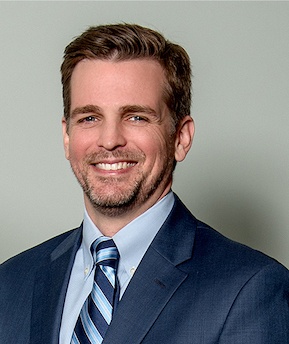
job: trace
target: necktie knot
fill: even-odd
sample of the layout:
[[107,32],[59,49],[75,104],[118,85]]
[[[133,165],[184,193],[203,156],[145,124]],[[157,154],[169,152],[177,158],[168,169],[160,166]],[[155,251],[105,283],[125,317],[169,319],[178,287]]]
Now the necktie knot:
[[113,240],[107,237],[103,236],[99,238],[92,244],[92,248],[94,260],[95,265],[108,266],[115,269],[116,268],[116,264],[119,257],[118,251],[116,246]]

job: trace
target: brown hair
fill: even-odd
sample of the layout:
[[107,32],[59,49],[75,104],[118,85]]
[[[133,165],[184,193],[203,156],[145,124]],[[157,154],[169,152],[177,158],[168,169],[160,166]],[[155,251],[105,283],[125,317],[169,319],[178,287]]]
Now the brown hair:
[[63,90],[64,114],[65,118],[69,123],[70,111],[70,83],[72,73],[77,63],[84,59],[111,59],[117,61],[141,58],[148,58],[156,60],[164,69],[167,80],[167,84],[164,91],[164,99],[172,115],[175,126],[179,123],[180,119],[190,114],[191,98],[191,75],[190,60],[188,55],[182,47],[167,40],[159,33],[153,30],[138,25],[130,24],[116,24],[112,25],[103,25],[89,28],[85,32],[75,39],[65,48],[64,55],[64,60],[61,66],[61,70]]

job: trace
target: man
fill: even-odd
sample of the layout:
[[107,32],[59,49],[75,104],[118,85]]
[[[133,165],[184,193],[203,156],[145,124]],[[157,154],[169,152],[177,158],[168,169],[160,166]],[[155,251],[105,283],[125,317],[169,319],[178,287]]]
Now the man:
[[[9,260],[1,266],[0,344],[60,344],[79,343],[128,344],[217,344],[266,344],[289,343],[289,271],[279,263],[261,253],[227,239],[194,217],[171,190],[173,173],[176,163],[183,160],[191,147],[194,130],[193,120],[190,116],[190,61],[184,49],[166,40],[159,33],[136,25],[121,24],[94,27],[89,29],[67,46],[61,70],[62,74],[64,107],[63,130],[65,154],[84,192],[85,214],[83,224],[78,228],[50,240]],[[103,243],[113,255],[102,259],[114,263],[100,265],[97,256]],[[105,281],[112,280],[106,287],[98,280],[104,276]]]

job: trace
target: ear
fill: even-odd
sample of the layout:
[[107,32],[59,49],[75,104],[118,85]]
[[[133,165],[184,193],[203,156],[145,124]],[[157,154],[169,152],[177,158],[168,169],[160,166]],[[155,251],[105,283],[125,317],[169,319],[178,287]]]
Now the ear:
[[69,142],[68,125],[66,120],[63,116],[62,121],[62,128],[63,142],[65,154],[66,159],[69,160]]
[[187,116],[182,119],[180,123],[176,134],[175,143],[175,159],[178,163],[179,162],[184,160],[191,147],[193,139],[194,133],[194,123],[193,119],[189,116]]

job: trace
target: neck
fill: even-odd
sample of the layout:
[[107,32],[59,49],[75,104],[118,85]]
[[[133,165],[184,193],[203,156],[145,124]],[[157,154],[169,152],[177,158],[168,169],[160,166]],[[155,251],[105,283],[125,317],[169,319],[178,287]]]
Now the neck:
[[111,237],[119,231],[125,226],[150,208],[160,200],[170,191],[170,187],[163,192],[163,193],[159,195],[155,195],[149,198],[146,202],[139,206],[136,206],[124,212],[121,212],[117,210],[114,213],[113,210],[107,211],[103,211],[99,208],[95,208],[86,196],[84,196],[85,206],[88,214],[92,221],[102,233],[104,236]]

